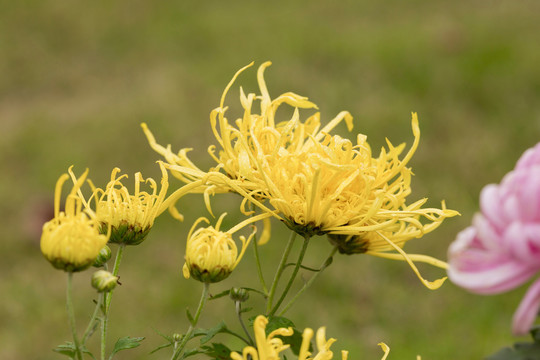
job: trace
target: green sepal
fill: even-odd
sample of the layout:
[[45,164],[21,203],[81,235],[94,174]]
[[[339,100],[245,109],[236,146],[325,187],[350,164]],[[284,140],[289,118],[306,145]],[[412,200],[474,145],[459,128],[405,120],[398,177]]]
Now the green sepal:
[[[71,358],[71,359],[75,359],[76,357],[76,349],[74,343],[67,341],[66,343],[58,346],[54,349],[52,350],[54,351],[61,354],[65,355]],[[96,359],[93,355],[85,346],[81,346],[81,349],[82,353],[90,355],[93,359]]]
[[538,326],[533,328],[530,332],[534,342],[522,342],[516,343],[511,347],[507,347],[502,349],[496,353],[486,358],[486,360],[531,360],[540,359],[540,327]]
[[124,350],[134,348],[139,346],[141,342],[145,339],[144,337],[140,337],[132,338],[128,336],[118,339],[115,344],[114,348],[109,358],[109,360],[113,358],[113,355],[122,350]]

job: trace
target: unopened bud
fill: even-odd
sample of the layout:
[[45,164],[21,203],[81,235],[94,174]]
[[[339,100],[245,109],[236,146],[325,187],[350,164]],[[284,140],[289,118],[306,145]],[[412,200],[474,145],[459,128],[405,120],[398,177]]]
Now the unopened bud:
[[100,250],[100,251],[98,255],[93,264],[94,267],[100,267],[104,265],[104,264],[108,262],[112,255],[111,249],[106,245]]
[[248,300],[249,298],[249,294],[247,290],[243,288],[232,288],[230,291],[229,295],[232,300],[236,302],[244,302]]
[[177,333],[174,333],[172,337],[173,341],[173,342],[178,343],[182,340],[183,336]]
[[93,275],[91,281],[92,286],[99,292],[108,292],[114,289],[118,282],[118,277],[105,270],[97,270]]

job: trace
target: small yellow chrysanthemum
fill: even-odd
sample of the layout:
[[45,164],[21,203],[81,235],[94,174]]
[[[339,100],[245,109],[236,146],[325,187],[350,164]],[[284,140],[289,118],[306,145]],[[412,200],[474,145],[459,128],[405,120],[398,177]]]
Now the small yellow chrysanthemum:
[[65,211],[60,211],[60,203],[63,184],[69,179],[69,174],[63,174],[56,183],[54,206],[54,219],[44,224],[41,240],[41,251],[50,263],[56,268],[69,272],[75,272],[84,270],[92,264],[108,241],[108,234],[100,234],[100,223],[93,214],[83,209],[83,200],[76,195],[88,175],[88,169],[80,178],[76,179],[72,172],[70,166],[69,173],[75,180],[74,185],[65,202]]
[[183,267],[183,273],[185,278],[193,277],[196,280],[207,283],[213,283],[221,281],[228,277],[241,260],[246,249],[256,232],[255,227],[251,234],[247,239],[243,236],[239,236],[242,246],[238,255],[238,249],[232,235],[246,225],[264,218],[264,216],[253,217],[239,224],[225,232],[220,230],[221,223],[226,214],[226,212],[220,216],[215,227],[211,226],[195,229],[199,223],[203,222],[210,223],[207,219],[202,217],[197,220],[192,227],[189,233],[186,248],[185,263]]
[[[144,241],[153,224],[156,217],[163,211],[162,207],[168,187],[168,175],[163,163],[159,162],[162,174],[161,187],[159,193],[156,181],[151,178],[144,180],[140,172],[135,174],[135,190],[132,195],[122,183],[122,179],[127,178],[126,174],[118,176],[120,169],[116,168],[112,171],[111,180],[104,189],[93,187],[96,217],[102,224],[102,231],[111,225],[111,233],[110,242],[129,245],[136,245]],[[141,183],[148,183],[152,192],[140,191]]]
[[[287,337],[293,335],[293,328],[280,328],[273,331],[267,336],[266,333],[266,327],[269,321],[265,316],[258,315],[253,324],[253,329],[255,337],[256,347],[248,346],[243,349],[242,355],[236,352],[231,352],[231,359],[236,360],[278,360],[282,358],[280,354],[291,346],[285,345],[282,339],[275,336],[283,336]],[[298,356],[298,360],[329,360],[333,359],[333,352],[329,349],[336,340],[332,338],[326,341],[325,328],[322,327],[317,330],[316,338],[317,352],[313,357],[309,350],[313,334],[313,330],[309,328],[305,329],[302,336],[303,338]],[[342,360],[347,360],[348,356],[348,351],[342,351]]]

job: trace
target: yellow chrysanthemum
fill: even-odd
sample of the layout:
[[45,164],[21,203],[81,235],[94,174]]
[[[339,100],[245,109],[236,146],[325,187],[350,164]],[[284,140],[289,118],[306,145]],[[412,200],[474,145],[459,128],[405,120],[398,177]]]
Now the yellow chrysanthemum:
[[[266,317],[260,315],[256,317],[253,325],[256,347],[248,346],[244,348],[241,355],[236,352],[231,352],[231,360],[277,360],[285,358],[280,354],[291,346],[284,343],[282,339],[276,336],[287,337],[293,335],[293,328],[279,328],[266,335],[266,328],[269,322]],[[325,327],[320,327],[316,334],[316,340],[317,352],[313,355],[309,350],[314,332],[309,328],[305,329],[302,336],[302,341],[297,360],[332,360],[334,355],[330,348],[336,339],[326,339]],[[386,359],[389,349],[384,343],[379,343],[385,353],[382,360]],[[348,351],[342,351],[341,356],[342,360],[347,360],[348,356]]]
[[[154,222],[156,217],[163,211],[162,207],[168,187],[168,175],[163,163],[159,162],[162,174],[161,187],[159,193],[156,181],[151,178],[145,180],[140,173],[135,173],[135,189],[133,195],[122,183],[123,178],[128,178],[126,174],[119,176],[120,168],[115,168],[111,174],[111,179],[104,189],[96,188],[91,183],[95,205],[95,213],[97,218],[102,224],[104,229],[111,225],[111,233],[110,242],[131,245],[136,245],[144,241]],[[141,183],[148,183],[152,192],[141,191]]]
[[203,217],[199,218],[193,225],[189,233],[186,248],[185,263],[183,267],[183,273],[185,278],[193,277],[196,280],[207,283],[212,283],[221,281],[228,277],[241,260],[246,249],[256,232],[256,227],[247,239],[243,236],[239,236],[242,246],[239,254],[238,249],[232,235],[246,225],[264,218],[265,215],[251,218],[242,222],[229,230],[225,232],[220,230],[221,223],[226,214],[225,213],[220,216],[215,227],[211,226],[194,229],[202,222],[210,223],[207,219]]
[[50,263],[56,268],[71,272],[82,271],[91,265],[97,257],[100,251],[106,244],[108,240],[108,234],[100,234],[100,223],[93,214],[83,209],[83,200],[77,194],[88,174],[87,169],[80,178],[76,179],[72,172],[70,166],[69,173],[75,180],[74,185],[65,202],[65,211],[60,211],[60,203],[63,184],[69,179],[69,174],[63,174],[56,183],[54,205],[54,219],[44,224],[41,240],[41,251]]
[[[265,212],[279,219],[296,232],[306,237],[328,234],[341,252],[350,253],[364,252],[378,255],[388,251],[394,252],[411,263],[401,249],[407,240],[420,237],[438,227],[445,218],[456,216],[457,212],[446,208],[443,201],[441,208],[422,208],[428,199],[422,199],[407,205],[406,198],[411,192],[410,186],[412,171],[407,166],[419,144],[420,132],[416,113],[412,113],[412,130],[415,141],[404,155],[405,145],[393,146],[389,141],[377,157],[373,156],[365,135],[358,134],[355,142],[329,133],[344,120],[350,132],[353,126],[351,114],[343,111],[321,129],[319,112],[300,122],[299,108],[317,108],[307,98],[291,93],[282,94],[275,99],[270,98],[263,75],[270,62],[259,66],[258,77],[260,95],[240,93],[240,102],[244,110],[243,116],[230,123],[225,116],[227,108],[224,103],[227,93],[237,77],[246,67],[237,72],[223,93],[219,107],[212,111],[210,117],[212,128],[220,149],[212,145],[208,150],[218,165],[206,172],[199,169],[187,158],[187,148],[174,155],[170,148],[158,145],[149,130],[143,126],[151,147],[166,158],[168,169],[176,176],[203,193],[208,209],[210,194],[229,191],[238,193],[244,197],[242,208],[246,214],[246,203],[250,202]],[[284,122],[275,122],[276,110],[285,104],[294,108],[292,118]],[[254,108],[255,101],[260,101],[260,112]]]

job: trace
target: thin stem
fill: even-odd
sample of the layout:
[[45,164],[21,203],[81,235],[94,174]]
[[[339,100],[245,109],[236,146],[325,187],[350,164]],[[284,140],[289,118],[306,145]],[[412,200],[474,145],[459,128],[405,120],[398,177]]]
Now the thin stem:
[[99,294],[97,303],[96,304],[94,312],[86,329],[82,338],[81,344],[82,342],[83,346],[89,338],[94,332],[96,327],[96,321],[98,321],[97,316],[98,318],[98,313],[100,312],[103,302],[103,295]]
[[284,315],[287,310],[293,305],[300,296],[315,280],[327,267],[331,265],[333,257],[338,249],[334,246],[330,254],[324,262],[316,273],[311,277],[297,293],[287,304],[284,308],[280,313],[280,316]]
[[274,278],[267,301],[267,307],[266,312],[269,313],[272,307],[273,298],[280,278],[286,266],[286,263],[296,236],[296,232],[292,231],[290,236],[284,252],[282,256],[281,260],[278,266],[277,271]]
[[263,276],[261,263],[260,260],[258,249],[257,239],[254,239],[253,244],[254,253],[256,261],[257,271],[258,275],[263,291],[267,296],[268,294],[268,290]]
[[238,318],[242,328],[247,336],[249,340],[249,345],[253,345],[254,344],[253,340],[250,335],[243,321],[241,314],[241,303],[240,301],[236,301],[235,303],[235,307]]
[[284,290],[280,298],[268,315],[274,315],[285,298],[292,285],[297,274],[299,270],[309,243],[310,236],[305,235],[303,245],[298,257],[296,265]]
[[210,283],[204,283],[203,289],[197,310],[194,318],[187,332],[182,339],[182,340],[178,347],[175,347],[175,350],[170,360],[176,360],[182,351],[189,340],[197,324],[203,308],[205,304],[208,297]]
[[76,332],[75,316],[74,311],[72,299],[72,281],[73,273],[69,270],[67,281],[66,302],[66,306],[70,325],[73,339],[75,347],[76,355],[77,359],[82,360],[82,355],[81,348]]
[[[104,297],[103,312],[103,317],[101,323],[101,360],[105,360],[106,346],[106,338],[108,326],[108,319],[110,306],[111,304],[113,291],[105,293]],[[116,276],[118,275],[120,265],[123,255],[126,244],[120,244],[117,251],[114,265],[113,270],[113,275]]]

